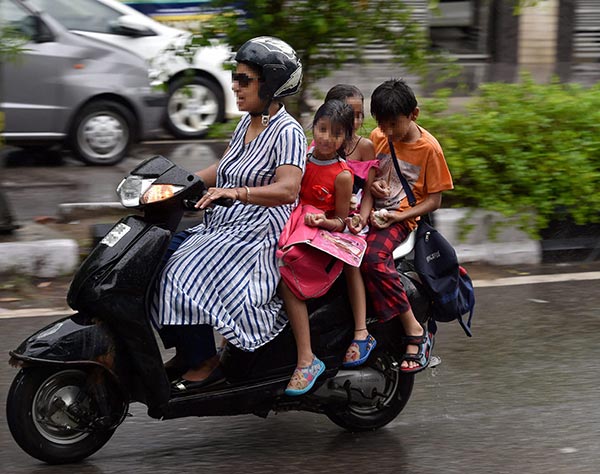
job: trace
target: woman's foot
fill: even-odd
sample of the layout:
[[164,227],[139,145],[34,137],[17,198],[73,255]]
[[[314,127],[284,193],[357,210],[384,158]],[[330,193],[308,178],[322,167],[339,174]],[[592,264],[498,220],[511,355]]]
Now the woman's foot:
[[219,365],[219,357],[220,356],[216,355],[202,362],[198,367],[191,368],[180,377],[184,380],[194,382],[201,382],[208,378],[214,371]]
[[170,381],[179,377],[188,370],[187,364],[186,364],[183,356],[177,353],[170,359],[164,363],[164,367],[168,377]]
[[426,368],[429,364],[431,356],[431,352],[433,347],[433,335],[421,327],[422,331],[420,335],[408,335],[403,338],[406,345],[405,353],[402,360],[400,368],[401,371],[407,373],[416,373]]
[[377,343],[375,339],[370,335],[366,329],[363,330],[355,331],[354,335],[354,339],[347,349],[342,366],[346,368],[358,366],[366,362],[372,350],[376,347]]
[[285,394],[289,396],[296,396],[305,394],[312,388],[316,380],[325,370],[325,364],[314,355],[310,365],[303,367],[296,367],[296,368],[285,390]]
[[201,363],[198,367],[191,369],[184,373],[182,377],[172,382],[172,389],[174,392],[181,393],[202,388],[213,383],[224,379],[224,375],[219,365],[219,357],[216,355]]

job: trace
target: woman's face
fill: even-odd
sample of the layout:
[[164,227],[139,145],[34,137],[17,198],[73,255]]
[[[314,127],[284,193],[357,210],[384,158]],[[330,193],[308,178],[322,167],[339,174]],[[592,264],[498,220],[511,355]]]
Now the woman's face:
[[232,75],[232,89],[236,96],[236,101],[238,109],[245,112],[262,112],[264,104],[260,99],[258,93],[260,85],[259,74],[253,69],[247,65],[241,63],[237,65],[235,72]]

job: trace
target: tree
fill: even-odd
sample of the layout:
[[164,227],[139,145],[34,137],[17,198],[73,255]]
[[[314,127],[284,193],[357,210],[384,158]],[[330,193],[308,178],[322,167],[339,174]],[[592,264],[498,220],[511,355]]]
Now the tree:
[[[303,65],[304,75],[304,86],[300,95],[300,110],[304,109],[309,88],[317,80],[327,76],[349,61],[362,62],[364,57],[363,51],[368,44],[377,43],[390,48],[396,62],[403,64],[409,70],[425,78],[430,68],[435,64],[437,77],[441,77],[440,69],[449,70],[450,61],[429,50],[428,32],[424,24],[416,21],[412,9],[402,0],[301,0],[297,1],[267,0],[246,1],[242,3],[223,0],[215,0],[212,4],[223,12],[202,24],[196,44],[204,44],[216,37],[221,37],[235,49],[251,38],[263,35],[276,36],[292,45],[299,55]],[[428,4],[423,0],[423,9]]]

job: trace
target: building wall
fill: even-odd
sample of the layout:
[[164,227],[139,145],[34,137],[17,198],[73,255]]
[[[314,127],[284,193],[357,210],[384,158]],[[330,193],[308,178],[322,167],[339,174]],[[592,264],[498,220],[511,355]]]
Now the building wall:
[[526,70],[533,74],[536,79],[544,81],[548,79],[555,71],[557,48],[559,17],[559,0],[541,0],[534,5],[524,8],[519,20],[519,37],[518,60],[521,71]]

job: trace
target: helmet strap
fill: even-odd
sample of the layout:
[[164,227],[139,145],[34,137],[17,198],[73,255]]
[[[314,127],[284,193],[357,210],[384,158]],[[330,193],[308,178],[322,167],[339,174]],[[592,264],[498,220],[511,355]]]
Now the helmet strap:
[[261,118],[261,122],[264,127],[268,126],[270,118],[269,114],[267,113],[263,113]]
[[250,112],[251,117],[256,117],[261,116],[261,122],[264,127],[268,126],[270,119],[269,109],[273,99],[269,99],[266,103],[264,108],[262,112]]

